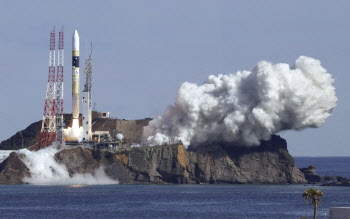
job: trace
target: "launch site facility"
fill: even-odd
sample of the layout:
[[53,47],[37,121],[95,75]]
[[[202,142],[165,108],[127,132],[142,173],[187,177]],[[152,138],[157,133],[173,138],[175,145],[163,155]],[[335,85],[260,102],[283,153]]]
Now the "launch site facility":
[[[98,131],[92,132],[92,66],[93,62],[92,55],[92,42],[91,45],[91,51],[85,60],[85,65],[82,70],[85,75],[85,82],[80,99],[80,40],[78,31],[74,29],[72,40],[72,120],[67,122],[73,124],[68,128],[64,122],[64,85],[63,81],[64,75],[64,32],[63,27],[59,32],[58,40],[57,65],[57,74],[55,63],[55,48],[56,40],[55,27],[50,34],[49,67],[49,71],[43,117],[39,139],[35,148],[38,150],[54,144],[58,147],[62,148],[79,145],[83,145],[86,147],[95,147],[102,148],[117,149],[122,146],[123,139],[124,137],[122,133],[114,132],[112,137],[109,131]],[[110,113],[102,113],[101,117],[108,118]],[[80,118],[80,102],[81,100],[82,113]]]

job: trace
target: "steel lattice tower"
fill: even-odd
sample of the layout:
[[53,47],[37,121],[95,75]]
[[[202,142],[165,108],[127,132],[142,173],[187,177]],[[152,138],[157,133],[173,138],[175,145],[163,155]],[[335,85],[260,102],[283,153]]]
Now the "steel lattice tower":
[[63,79],[64,55],[64,35],[63,26],[60,32],[59,31],[58,52],[58,64],[57,68],[56,87],[55,86],[56,92],[55,102],[56,112],[56,141],[58,146],[63,147],[64,143],[64,133],[63,129],[64,129],[63,108],[63,96],[64,92]]
[[45,103],[43,117],[41,130],[38,142],[37,149],[45,148],[53,142],[56,138],[56,122],[55,99],[55,44],[55,26],[50,34],[50,41],[49,64],[49,73],[47,87]]

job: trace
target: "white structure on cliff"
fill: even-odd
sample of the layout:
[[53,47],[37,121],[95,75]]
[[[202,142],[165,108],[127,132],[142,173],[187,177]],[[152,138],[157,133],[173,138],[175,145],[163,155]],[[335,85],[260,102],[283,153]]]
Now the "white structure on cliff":
[[89,56],[86,60],[86,64],[84,72],[86,76],[86,80],[82,94],[82,116],[83,134],[82,138],[83,142],[86,141],[91,141],[92,139],[92,95],[91,91],[92,85],[92,44],[91,46],[91,52]]

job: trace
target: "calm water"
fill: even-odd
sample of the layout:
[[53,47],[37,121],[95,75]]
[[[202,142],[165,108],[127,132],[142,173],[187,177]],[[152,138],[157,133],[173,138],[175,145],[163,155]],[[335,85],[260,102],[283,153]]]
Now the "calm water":
[[345,177],[350,178],[350,157],[294,157],[296,164],[297,167],[300,168],[307,167],[311,165],[317,167],[316,172],[318,174],[322,176],[328,175],[335,176],[341,176]]
[[[300,185],[156,185],[140,186],[130,185],[88,186],[79,188],[68,186],[44,186],[23,185],[19,186],[0,186],[0,218],[24,217],[29,218],[109,218],[113,217],[124,218],[221,218],[299,218],[303,216],[313,216],[313,210],[301,197],[302,192],[310,186]],[[328,213],[330,206],[350,206],[350,187],[318,187],[324,192],[325,196],[319,210],[319,218],[325,218],[324,213]],[[329,172],[334,176],[333,164],[338,162],[333,160],[329,166],[325,165],[324,169],[316,163],[311,165],[319,166],[319,171]],[[340,172],[349,174],[344,166],[338,166]],[[297,165],[304,161],[297,160]],[[324,162],[322,157],[320,162]]]

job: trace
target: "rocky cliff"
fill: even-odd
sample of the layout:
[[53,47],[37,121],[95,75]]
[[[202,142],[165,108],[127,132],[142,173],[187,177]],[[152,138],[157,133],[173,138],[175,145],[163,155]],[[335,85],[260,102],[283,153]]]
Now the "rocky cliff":
[[304,175],[309,184],[315,184],[325,182],[325,179],[321,176],[315,173],[316,167],[314,166],[310,166],[306,168],[300,168],[300,170]]
[[[139,183],[146,184],[152,183],[157,184],[175,183],[182,184],[188,183],[192,184],[197,183],[232,183],[267,184],[306,183],[305,177],[295,166],[294,160],[289,154],[287,148],[286,141],[278,136],[273,136],[270,141],[266,141],[257,147],[240,147],[229,145],[207,145],[188,152],[182,145],[174,145],[151,147],[141,147],[124,150],[113,153],[105,151],[80,148],[74,148],[68,149],[58,152],[55,156],[56,161],[65,165],[68,171],[71,176],[78,173],[92,173],[100,166],[104,166],[106,174],[111,178],[116,179],[123,184],[135,184]],[[0,183],[22,183],[21,177],[27,177],[29,173],[26,166],[21,162],[19,154],[12,154],[0,167]],[[11,175],[11,182],[6,180]]]
[[[258,184],[267,183],[273,184],[298,183],[305,183],[306,181],[303,175],[295,166],[294,159],[288,154],[286,141],[278,136],[273,136],[270,141],[265,141],[258,147],[238,147],[230,145],[209,145],[203,146],[195,151],[186,151],[182,145],[176,145],[153,147],[135,148],[131,150],[121,151],[115,154],[115,159],[123,164],[124,173],[135,182],[158,183],[240,183]],[[112,173],[108,173],[114,178],[118,176]]]
[[18,154],[14,152],[12,152],[7,159],[3,161],[0,165],[0,184],[22,184],[22,181],[24,177],[30,177],[31,175],[29,170],[24,163],[23,163],[21,159],[21,155]]

